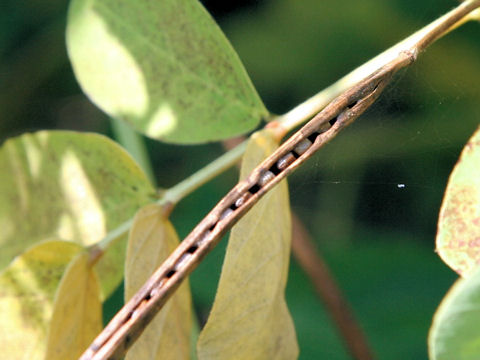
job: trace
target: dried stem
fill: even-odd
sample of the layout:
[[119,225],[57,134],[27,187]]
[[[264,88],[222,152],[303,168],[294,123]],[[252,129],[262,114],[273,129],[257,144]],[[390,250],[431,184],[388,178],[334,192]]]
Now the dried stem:
[[[411,64],[425,47],[439,37],[442,33],[453,27],[473,10],[480,6],[480,0],[476,0],[463,3],[443,17],[408,49],[400,52],[394,59],[378,69],[375,73],[360,82],[334,100],[256,168],[252,172],[248,178],[235,186],[194,229],[156,271],[134,297],[127,302],[82,356],[81,360],[121,359],[125,353],[184,279],[194,270],[199,263],[218,242],[226,231],[230,228],[266,193],[288,175],[294,171],[317,151],[357,118],[377,99],[396,71]],[[290,159],[283,168],[278,164],[287,157]]]
[[305,272],[309,278],[315,290],[323,302],[328,311],[344,342],[353,359],[360,360],[369,360],[374,359],[373,353],[362,330],[342,293],[335,280],[331,274],[327,265],[320,255],[300,219],[292,212],[293,235],[292,244],[292,249],[294,257]]

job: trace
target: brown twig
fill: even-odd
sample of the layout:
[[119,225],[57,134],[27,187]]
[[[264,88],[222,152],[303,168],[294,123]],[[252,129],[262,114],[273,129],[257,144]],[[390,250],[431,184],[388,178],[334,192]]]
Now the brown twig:
[[[120,359],[177,288],[185,277],[193,271],[199,263],[218,242],[224,233],[229,229],[270,189],[295,170],[315,152],[332,139],[342,130],[362,114],[378,97],[396,71],[410,64],[415,60],[419,50],[423,50],[427,45],[438,37],[427,34],[424,38],[418,40],[419,47],[415,45],[408,51],[403,51],[394,59],[335,99],[256,168],[252,172],[249,177],[235,186],[194,229],[156,271],[134,297],[128,301],[86,351],[80,360],[89,360]],[[436,34],[439,26],[449,29],[474,9],[480,6],[480,0],[465,2],[442,18],[441,22],[430,32]]]
[[374,359],[373,351],[369,347],[367,340],[360,326],[356,320],[347,302],[325,262],[318,252],[301,220],[292,212],[293,235],[292,244],[293,255],[310,280],[315,290],[323,302],[328,311],[344,342],[353,359],[360,360],[370,360]]

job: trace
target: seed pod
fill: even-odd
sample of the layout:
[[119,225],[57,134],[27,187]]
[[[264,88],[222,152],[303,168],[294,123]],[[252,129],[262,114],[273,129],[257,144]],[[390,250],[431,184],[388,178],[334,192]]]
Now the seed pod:
[[350,114],[351,113],[349,109],[344,110],[341,114],[340,112],[339,116],[338,114],[337,121],[341,122],[345,121],[345,120]]
[[161,288],[164,284],[165,283],[165,279],[162,279],[156,287],[150,292],[150,296],[151,298],[156,296]]

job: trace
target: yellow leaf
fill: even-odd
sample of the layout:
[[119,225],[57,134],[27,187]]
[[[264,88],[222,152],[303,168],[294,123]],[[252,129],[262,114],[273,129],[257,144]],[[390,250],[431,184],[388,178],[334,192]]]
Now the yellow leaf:
[[100,288],[96,272],[89,263],[89,258],[87,252],[82,252],[73,259],[66,270],[55,296],[54,308],[50,326],[46,359],[51,360],[60,360],[77,359],[90,344],[102,329],[102,304],[100,300]]
[[439,217],[438,229],[436,241],[437,250],[440,256],[450,267],[463,276],[469,276],[480,263],[480,149],[480,130],[477,130],[462,151],[460,158],[450,176],[444,197]]
[[[293,323],[287,308],[284,296],[289,262],[291,235],[291,221],[287,183],[284,181],[268,193],[232,229],[220,280],[214,304],[206,325],[200,334],[197,346],[198,356],[200,360],[263,359],[295,359],[298,355],[298,347]],[[263,131],[252,136],[243,159],[241,174],[242,179],[278,146],[270,132]]]
[[71,259],[82,250],[81,246],[70,242],[60,241],[46,241],[32,247],[16,258],[0,275],[0,343],[1,359],[26,359],[31,360],[44,359],[45,355],[49,325],[53,312],[53,304],[57,287]]
[[[89,246],[99,241],[110,231],[116,228],[134,215],[138,208],[150,202],[155,191],[140,168],[126,151],[105,136],[67,131],[43,131],[24,135],[7,140],[0,148],[0,268],[4,267],[26,248],[44,239],[55,238],[71,241],[84,246]],[[122,281],[126,236],[122,236],[100,260],[96,266],[101,277],[103,294],[106,298]]]
[[[147,205],[136,214],[130,233],[129,238],[125,268],[125,295],[126,301],[132,297],[162,262],[166,259],[179,243],[178,237],[172,225],[162,214],[162,208],[157,205]],[[166,360],[170,359],[175,360],[188,359],[190,350],[190,332],[192,327],[191,318],[191,296],[188,282],[186,279],[173,296],[172,296],[128,352],[126,360],[148,360],[159,359]]]

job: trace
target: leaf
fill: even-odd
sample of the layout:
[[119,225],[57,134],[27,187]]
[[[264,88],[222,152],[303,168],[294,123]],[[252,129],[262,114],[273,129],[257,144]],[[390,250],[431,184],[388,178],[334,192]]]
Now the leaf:
[[464,148],[458,161],[450,176],[440,212],[436,244],[437,250],[442,260],[462,276],[469,276],[480,262],[480,130],[477,130]]
[[480,21],[480,8],[477,9],[471,12],[469,16],[470,16],[471,19],[475,20]]
[[[298,355],[298,347],[293,323],[285,302],[284,294],[287,278],[290,251],[291,231],[291,222],[287,183],[283,181],[275,188],[265,195],[263,199],[233,227],[229,241],[216,296],[209,318],[199,337],[197,348],[199,359],[295,359]],[[263,131],[253,135],[249,143],[242,163],[241,178],[245,177],[256,165],[275,150],[278,145],[269,131]]]
[[126,0],[72,0],[69,12],[67,31],[67,44],[69,56],[76,76],[83,90],[97,106],[113,117],[125,120],[138,130],[153,138],[176,143],[198,143],[222,139],[244,133],[254,128],[267,113],[237,55],[215,22],[197,0],[130,1]]
[[480,268],[472,273],[470,277],[458,280],[446,295],[436,312],[434,318],[429,334],[428,345],[429,343],[429,358],[432,360],[476,360],[480,358],[480,330],[479,326],[480,320]]
[[65,272],[55,296],[54,308],[49,331],[47,353],[44,359],[53,360],[77,360],[102,329],[102,307],[99,281],[93,268],[89,263],[89,258],[87,252],[82,252],[71,262]]
[[50,321],[54,312],[53,306],[56,290],[67,266],[74,256],[82,250],[80,246],[74,243],[54,240],[43,242],[32,247],[16,258],[0,275],[0,313],[2,317],[0,324],[0,348],[4,359],[27,359],[31,360],[44,359],[47,346],[46,342]]
[[[151,200],[154,190],[145,175],[131,157],[117,144],[102,135],[61,131],[43,131],[32,134],[28,134],[6,141],[0,149],[0,222],[0,266],[4,267],[25,248],[43,239],[58,238],[87,246],[94,244],[100,240],[109,232],[133,216],[136,210]],[[126,237],[124,236],[115,242],[97,264],[98,271],[101,276],[103,295],[107,297],[122,279]]]
[[[125,300],[129,299],[134,295],[157,268],[166,259],[179,243],[178,237],[171,223],[164,216],[162,207],[155,205],[146,205],[136,215],[129,236],[125,269]],[[192,328],[191,309],[191,296],[188,282],[186,279],[160,311],[127,353],[126,360],[179,359],[188,359],[190,351],[190,332]]]

